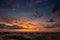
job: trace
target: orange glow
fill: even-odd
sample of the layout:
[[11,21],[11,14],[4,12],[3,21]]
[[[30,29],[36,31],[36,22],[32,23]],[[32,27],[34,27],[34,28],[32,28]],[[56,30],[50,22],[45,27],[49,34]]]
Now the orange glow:
[[4,30],[8,31],[15,32],[13,31],[18,32],[37,32],[41,30],[43,30],[46,28],[42,28],[47,25],[43,24],[37,24],[27,20],[13,20],[11,21],[7,20],[3,20],[1,21],[0,19],[0,24],[4,24],[10,27],[15,26],[13,25],[18,25],[16,26],[21,27],[25,29],[17,29],[9,30],[6,28],[2,30],[0,29],[2,32],[3,30],[6,31]]
[[5,21],[6,20],[0,22],[0,23],[5,24],[9,26],[17,25],[18,26],[29,29],[34,28],[38,28],[39,26],[43,26],[41,25],[35,24],[27,21],[21,20],[15,20],[11,22],[7,21],[9,20]]

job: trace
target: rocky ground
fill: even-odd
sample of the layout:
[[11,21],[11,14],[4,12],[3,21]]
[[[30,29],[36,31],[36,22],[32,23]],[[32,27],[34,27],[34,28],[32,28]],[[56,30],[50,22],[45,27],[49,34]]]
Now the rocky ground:
[[17,32],[19,33],[13,32],[15,33],[11,32],[0,32],[0,40],[60,40],[60,33],[59,32],[55,32],[51,33],[52,32],[47,32],[43,33],[45,32],[39,32],[41,33],[37,32],[39,33],[34,32],[34,33],[29,32],[31,33],[24,32],[26,33],[20,32],[22,33]]

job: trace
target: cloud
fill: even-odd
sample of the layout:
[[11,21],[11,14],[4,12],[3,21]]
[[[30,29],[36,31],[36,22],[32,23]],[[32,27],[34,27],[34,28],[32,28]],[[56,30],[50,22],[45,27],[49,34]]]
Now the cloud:
[[57,23],[52,26],[56,27],[60,27],[60,23]]
[[60,4],[56,4],[52,9],[52,15],[58,17],[60,17]]
[[35,0],[35,3],[39,3],[43,1],[41,0]]
[[57,4],[53,7],[52,12],[55,12],[60,9],[60,4]]
[[52,25],[48,25],[44,28],[53,28],[60,27],[60,23],[56,23]]
[[3,28],[8,29],[24,29],[24,28],[16,25],[10,26],[4,24],[0,24],[0,29],[5,29]]
[[52,18],[53,19],[48,19],[50,20],[46,22],[54,22],[56,21]]

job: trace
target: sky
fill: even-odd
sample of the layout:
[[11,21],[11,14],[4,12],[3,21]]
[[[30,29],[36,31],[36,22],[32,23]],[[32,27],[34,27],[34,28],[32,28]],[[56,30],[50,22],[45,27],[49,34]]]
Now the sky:
[[[60,0],[0,0],[0,20],[2,16],[2,19],[6,20],[8,17],[8,19],[12,17],[13,19],[24,20],[28,21],[29,19],[29,22],[36,24],[47,24],[48,26],[46,27],[48,27],[55,24],[60,24]],[[53,23],[52,24],[52,22],[53,22]]]

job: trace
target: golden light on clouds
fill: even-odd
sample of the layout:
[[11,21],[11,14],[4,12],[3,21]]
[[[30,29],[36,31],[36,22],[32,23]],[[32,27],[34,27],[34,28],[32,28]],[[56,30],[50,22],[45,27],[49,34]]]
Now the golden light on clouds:
[[[57,30],[57,29],[60,30],[57,28],[52,28],[50,29],[51,28],[46,28],[44,27],[49,25],[47,24],[51,25],[52,24],[52,25],[56,23],[53,23],[43,24],[38,24],[31,21],[25,20],[17,20],[19,19],[15,20],[16,19],[12,20],[6,20],[2,19],[1,21],[0,19],[0,24],[4,24],[9,27],[13,27],[13,29],[8,29],[9,28],[1,29],[0,27],[0,31],[13,32],[53,32]],[[14,27],[12,26],[17,25],[19,27],[16,29],[14,29]],[[22,28],[24,29],[20,29],[20,27]]]

